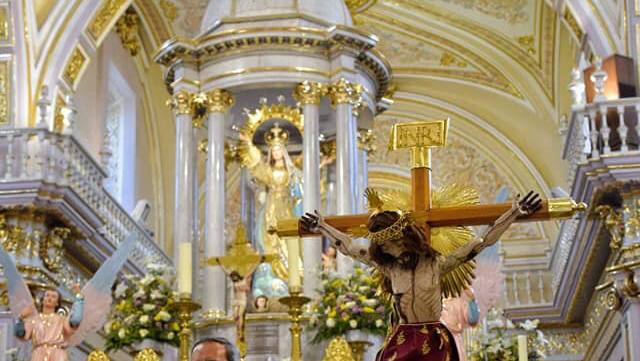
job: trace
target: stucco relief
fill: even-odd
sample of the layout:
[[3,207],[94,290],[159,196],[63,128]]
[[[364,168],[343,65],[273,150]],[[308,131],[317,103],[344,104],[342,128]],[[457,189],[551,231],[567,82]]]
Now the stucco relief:
[[517,24],[525,22],[529,20],[529,15],[527,11],[527,6],[530,0],[492,0],[490,1],[484,0],[421,0],[425,2],[441,2],[455,4],[469,10],[475,10],[497,19],[506,21],[510,24]]

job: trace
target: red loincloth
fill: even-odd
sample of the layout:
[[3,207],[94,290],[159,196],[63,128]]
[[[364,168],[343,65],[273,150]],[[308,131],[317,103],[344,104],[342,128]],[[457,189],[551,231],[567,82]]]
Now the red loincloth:
[[427,322],[429,323],[405,324],[398,324],[386,341],[382,349],[377,356],[377,361],[460,361],[455,344],[454,338],[450,331],[440,322]]

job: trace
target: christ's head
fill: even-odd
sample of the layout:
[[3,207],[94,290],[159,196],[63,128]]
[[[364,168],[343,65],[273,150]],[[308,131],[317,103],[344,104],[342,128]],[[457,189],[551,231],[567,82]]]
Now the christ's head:
[[229,275],[230,279],[231,277],[232,282],[237,282],[242,280],[242,278],[238,272],[236,271],[232,271]]
[[[396,238],[387,240],[381,243],[372,242],[369,251],[373,261],[381,265],[389,265],[393,263],[400,263],[402,266],[413,267],[420,257],[437,257],[437,252],[430,247],[427,242],[424,230],[412,223],[409,223]],[[378,232],[391,226],[401,218],[399,213],[392,211],[384,211],[371,216],[367,225],[369,232]]]

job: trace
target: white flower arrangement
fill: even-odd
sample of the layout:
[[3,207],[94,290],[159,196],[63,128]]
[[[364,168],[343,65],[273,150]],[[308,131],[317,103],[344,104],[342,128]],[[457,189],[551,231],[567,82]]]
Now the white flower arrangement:
[[105,349],[107,352],[129,346],[147,339],[178,346],[178,340],[174,333],[180,329],[175,316],[167,306],[178,297],[173,290],[175,276],[173,270],[163,265],[151,263],[146,265],[150,272],[142,278],[130,275],[125,276],[123,281],[117,284],[114,294],[114,309],[111,314],[111,318],[104,327],[107,341]]
[[528,353],[528,361],[537,361],[545,357],[545,352],[546,346],[549,342],[544,336],[543,332],[537,329],[540,320],[527,320],[516,325],[511,320],[504,318],[502,311],[494,308],[489,312],[486,322],[486,329],[482,329],[470,346],[471,349],[468,355],[469,361],[517,361],[518,357],[518,344],[515,337],[523,334],[527,335]]

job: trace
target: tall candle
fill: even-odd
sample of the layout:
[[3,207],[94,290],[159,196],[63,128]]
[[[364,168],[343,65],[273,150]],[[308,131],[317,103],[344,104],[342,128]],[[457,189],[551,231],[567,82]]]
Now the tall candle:
[[178,291],[180,295],[187,294],[190,296],[192,292],[192,246],[191,242],[181,242],[179,245],[179,252],[178,287]]
[[527,361],[528,359],[527,344],[527,336],[525,335],[519,335],[517,336],[518,346],[518,361]]
[[301,282],[299,264],[299,239],[294,237],[287,238],[288,258],[288,262],[289,266],[288,268],[289,290],[295,292],[299,292],[301,287]]

